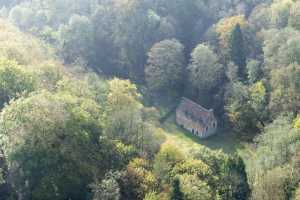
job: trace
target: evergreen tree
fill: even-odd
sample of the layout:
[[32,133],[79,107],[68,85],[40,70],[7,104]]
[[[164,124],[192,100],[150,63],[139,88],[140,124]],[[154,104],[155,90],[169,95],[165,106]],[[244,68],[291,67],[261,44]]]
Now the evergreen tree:
[[183,200],[184,198],[183,199],[183,194],[180,188],[180,181],[178,178],[174,180],[172,184],[172,187],[171,198],[169,199],[174,200]]
[[243,34],[241,28],[239,24],[237,24],[233,30],[230,37],[229,46],[229,52],[230,58],[238,67],[238,77],[242,80],[246,80],[247,76],[246,67],[246,56],[245,51]]
[[7,178],[8,180],[8,167],[2,150],[0,148],[0,199],[3,200],[8,200],[10,195],[12,197],[10,183],[9,185]]
[[249,198],[250,190],[247,177],[245,164],[241,157],[239,156],[237,156],[234,160],[233,169],[234,167],[236,171],[239,176],[238,183],[236,184],[236,188],[233,194],[234,198],[238,200],[248,199]]

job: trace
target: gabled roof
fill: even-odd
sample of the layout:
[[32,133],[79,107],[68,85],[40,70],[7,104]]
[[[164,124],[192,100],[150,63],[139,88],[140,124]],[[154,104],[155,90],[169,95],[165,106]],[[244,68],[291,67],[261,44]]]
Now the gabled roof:
[[183,97],[177,109],[178,111],[182,111],[188,117],[192,118],[193,121],[197,121],[202,124],[204,125],[207,124],[210,119],[214,116],[213,114],[213,110],[211,109],[209,110],[196,103],[191,100],[184,97]]

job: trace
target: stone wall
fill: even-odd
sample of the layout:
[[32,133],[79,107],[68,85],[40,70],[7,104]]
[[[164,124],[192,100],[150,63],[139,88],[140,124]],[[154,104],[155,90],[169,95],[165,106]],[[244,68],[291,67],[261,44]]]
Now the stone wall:
[[217,126],[217,122],[213,115],[211,121],[207,124],[200,124],[200,123],[189,118],[185,115],[185,113],[180,110],[177,109],[176,114],[176,121],[178,125],[192,133],[197,136],[201,138],[205,138],[215,134]]

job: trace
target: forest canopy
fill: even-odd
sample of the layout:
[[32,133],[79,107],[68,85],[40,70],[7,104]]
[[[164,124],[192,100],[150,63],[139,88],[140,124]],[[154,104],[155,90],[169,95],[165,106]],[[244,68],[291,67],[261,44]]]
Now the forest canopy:
[[[300,142],[300,0],[120,0],[0,0],[0,191],[0,199],[9,200],[214,200],[300,200]],[[194,138],[175,124],[174,110],[183,96],[202,106],[213,110],[219,125],[217,135],[203,142]],[[221,134],[238,140],[238,148],[233,152],[226,152],[208,145],[216,142]]]

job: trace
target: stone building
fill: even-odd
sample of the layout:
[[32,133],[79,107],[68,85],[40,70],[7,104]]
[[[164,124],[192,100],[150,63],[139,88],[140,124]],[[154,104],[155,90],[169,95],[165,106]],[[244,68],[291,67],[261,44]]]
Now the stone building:
[[176,121],[178,125],[194,134],[195,135],[201,138],[206,138],[216,133],[217,125],[217,121],[214,115],[214,113],[212,109],[208,110],[204,108],[198,104],[188,99],[183,97],[179,105],[176,110]]

